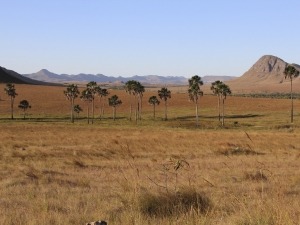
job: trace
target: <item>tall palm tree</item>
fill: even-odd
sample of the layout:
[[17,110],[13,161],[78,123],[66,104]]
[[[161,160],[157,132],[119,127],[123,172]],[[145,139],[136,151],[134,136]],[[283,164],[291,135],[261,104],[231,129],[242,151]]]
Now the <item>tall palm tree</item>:
[[96,82],[94,81],[92,81],[87,84],[87,88],[90,92],[91,96],[92,110],[92,121],[91,121],[93,125],[94,119],[94,110],[95,106],[94,102],[95,96],[96,95],[98,91],[97,91],[99,87],[98,87]]
[[[109,91],[108,93],[107,89],[102,88],[99,86],[97,90],[98,96],[99,94],[100,108],[100,119],[101,121],[103,114],[104,116],[104,112],[105,98],[109,95]],[[104,98],[104,101],[102,101],[102,98]]]
[[196,126],[200,125],[199,124],[198,107],[198,98],[199,100],[200,96],[203,96],[203,91],[201,91],[200,86],[203,85],[203,81],[201,79],[197,74],[190,79],[188,80],[189,84],[188,95],[189,93],[189,99],[195,103],[196,107]]
[[82,99],[85,103],[86,101],[87,107],[87,115],[88,125],[90,121],[89,114],[90,103],[91,103],[93,98],[93,94],[92,94],[90,89],[87,88],[85,89],[81,92],[81,97],[80,95],[81,101]]
[[144,87],[140,82],[136,82],[134,88],[134,93],[137,98],[136,99],[137,103],[136,114],[136,122],[138,118],[140,121],[141,119],[142,107],[142,103],[143,93],[145,92],[145,88]]
[[116,114],[116,107],[122,104],[122,101],[118,99],[118,96],[117,95],[113,95],[110,99],[109,97],[108,100],[109,106],[113,107],[113,119],[115,122]]
[[68,85],[66,90],[63,91],[65,92],[63,92],[67,99],[70,101],[71,105],[71,122],[74,123],[74,113],[73,115],[74,107],[74,100],[78,97],[79,93],[80,93],[78,88],[77,85],[73,84],[69,84],[71,85]]
[[158,94],[159,98],[163,100],[165,103],[165,120],[167,120],[167,101],[170,97],[171,99],[171,91],[169,90],[165,87],[161,88],[161,90],[158,90]]
[[24,117],[23,118],[25,121],[26,111],[27,109],[31,108],[31,106],[27,100],[24,100],[20,101],[20,102],[18,106],[21,110],[22,109],[24,114],[23,115]]
[[219,87],[222,83],[223,85],[223,82],[218,80],[214,82],[211,85],[211,89],[213,92],[213,94],[217,95],[218,99],[218,114],[219,122],[221,122],[220,104],[221,98],[220,93],[220,89]]
[[152,105],[153,105],[153,117],[155,121],[155,106],[160,104],[160,102],[157,98],[156,96],[151,96],[148,101],[149,104]]
[[227,95],[231,94],[231,90],[230,90],[229,86],[223,83],[219,85],[219,93],[221,97],[222,101],[222,126],[224,126],[224,116],[225,118],[224,114],[225,116],[224,110],[225,100],[227,96]]
[[129,97],[130,105],[130,113],[129,120],[132,120],[132,99],[131,97],[134,93],[134,86],[136,85],[136,81],[132,80],[130,80],[126,82],[124,88],[127,93],[128,93],[130,98]]
[[293,79],[298,77],[299,76],[299,72],[294,66],[290,65],[288,65],[285,69],[284,71],[285,79],[290,79],[290,87],[291,103],[291,123],[293,123],[293,107],[294,109],[293,104],[293,88],[292,83]]
[[4,89],[5,93],[10,97],[11,103],[11,117],[12,121],[14,118],[13,114],[13,110],[14,100],[15,98],[18,94],[17,95],[16,90],[14,84],[10,83],[7,83],[5,88]]

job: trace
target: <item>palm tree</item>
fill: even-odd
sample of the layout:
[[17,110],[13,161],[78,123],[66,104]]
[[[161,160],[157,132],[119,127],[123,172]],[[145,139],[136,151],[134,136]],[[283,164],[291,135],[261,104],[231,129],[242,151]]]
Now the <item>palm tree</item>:
[[110,99],[109,97],[108,100],[109,106],[113,107],[113,119],[115,122],[116,114],[116,107],[122,104],[122,101],[118,99],[118,96],[117,95],[113,95]]
[[125,88],[124,86],[125,91],[129,94],[130,98],[129,101],[130,99],[130,114],[129,118],[131,121],[132,117],[132,99],[131,101],[132,97],[131,99],[132,94],[134,94],[134,86],[136,85],[136,81],[132,80],[127,81],[125,84]]
[[299,76],[299,72],[294,66],[290,65],[288,65],[285,69],[284,71],[285,79],[290,79],[290,83],[291,89],[290,88],[291,100],[291,123],[293,123],[293,88],[292,84],[293,78],[297,78]]
[[189,84],[188,95],[189,93],[189,99],[195,103],[196,107],[196,126],[200,125],[199,124],[198,107],[198,98],[199,100],[200,96],[203,96],[203,92],[201,91],[200,86],[203,85],[203,81],[201,79],[197,74],[190,79],[188,80]]
[[165,103],[165,120],[167,120],[167,102],[168,98],[171,98],[171,91],[169,90],[165,87],[161,88],[161,90],[158,90],[158,94],[159,98],[163,100]]
[[224,126],[224,110],[225,100],[227,96],[227,95],[231,94],[231,90],[230,90],[229,86],[223,83],[219,85],[219,93],[221,97],[222,101],[222,126]]
[[79,113],[83,111],[81,107],[79,107],[81,106],[77,104],[76,106],[75,104],[73,110],[76,114],[77,112],[77,117],[79,117]]
[[73,84],[69,85],[68,85],[66,90],[63,91],[65,92],[63,92],[67,99],[70,101],[71,105],[71,122],[74,123],[74,114],[73,116],[74,102],[75,98],[77,98],[80,92],[79,91],[77,85]]
[[12,121],[14,119],[13,114],[13,109],[14,101],[15,97],[19,94],[16,93],[16,90],[14,84],[10,83],[8,83],[7,85],[6,83],[6,88],[4,88],[5,93],[10,97],[11,103],[11,117]]
[[85,103],[86,101],[87,107],[87,113],[88,125],[89,123],[89,109],[90,103],[91,103],[93,98],[93,94],[92,94],[90,89],[87,88],[81,92],[81,97],[80,95],[81,101],[82,99]]
[[97,90],[98,96],[99,94],[100,108],[100,121],[101,119],[104,114],[104,109],[105,101],[102,101],[102,98],[106,99],[105,98],[109,95],[109,91],[108,93],[107,89],[104,89],[100,88],[100,85]]
[[223,82],[218,80],[214,82],[211,85],[211,89],[213,92],[213,94],[217,95],[218,99],[218,114],[219,122],[221,122],[220,104],[221,98],[220,93],[220,89],[219,87],[222,83],[223,85]]
[[91,96],[92,110],[92,125],[94,121],[94,107],[95,109],[94,102],[95,96],[98,92],[98,88],[100,87],[98,87],[96,82],[94,81],[92,81],[87,84],[87,88],[90,92]]
[[136,122],[138,118],[140,121],[141,119],[142,105],[142,101],[143,93],[145,92],[145,88],[144,87],[140,82],[136,82],[134,86],[134,94],[136,97],[137,104],[136,111]]
[[155,121],[155,106],[160,104],[160,102],[157,98],[156,96],[151,96],[148,101],[149,104],[152,105],[153,105],[153,117]]
[[24,119],[25,121],[25,117],[26,113],[25,113],[28,108],[31,108],[31,106],[27,100],[24,100],[20,101],[20,102],[18,106],[19,108],[23,110],[24,114],[23,120]]

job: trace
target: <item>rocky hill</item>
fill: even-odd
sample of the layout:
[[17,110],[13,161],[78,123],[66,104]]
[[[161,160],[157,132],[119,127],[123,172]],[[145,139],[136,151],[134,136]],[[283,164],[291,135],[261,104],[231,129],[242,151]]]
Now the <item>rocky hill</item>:
[[44,82],[28,78],[28,77],[23,76],[12,70],[9,70],[3,67],[0,67],[0,83],[7,83],[24,84],[43,85],[60,85],[54,83]]
[[[289,91],[290,84],[289,81],[284,78],[284,70],[289,63],[288,63],[281,59],[275,56],[269,55],[265,55],[260,58],[251,68],[240,77],[234,80],[228,81],[228,83],[234,91],[241,92],[285,92]],[[300,90],[300,76],[293,81],[294,85],[296,91]],[[297,68],[300,72],[300,66],[296,64],[292,64]]]

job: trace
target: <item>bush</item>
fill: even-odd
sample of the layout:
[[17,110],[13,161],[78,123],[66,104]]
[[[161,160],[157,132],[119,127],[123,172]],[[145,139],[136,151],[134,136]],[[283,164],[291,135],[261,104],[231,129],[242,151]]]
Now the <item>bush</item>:
[[187,188],[182,191],[174,192],[162,192],[158,194],[153,194],[147,191],[141,194],[138,199],[138,206],[141,213],[147,216],[163,217],[182,214],[192,211],[201,214],[208,212],[211,207],[211,201],[204,193],[200,193],[193,189]]
[[260,171],[256,171],[258,172],[251,174],[253,173],[245,173],[245,179],[249,180],[258,181],[266,181],[268,180],[266,175],[262,172]]

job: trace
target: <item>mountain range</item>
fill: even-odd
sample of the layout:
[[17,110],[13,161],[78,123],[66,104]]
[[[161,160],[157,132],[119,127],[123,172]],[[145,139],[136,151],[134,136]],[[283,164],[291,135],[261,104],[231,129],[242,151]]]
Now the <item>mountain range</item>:
[[[214,81],[219,80],[226,82],[234,93],[265,92],[288,92],[290,89],[290,84],[289,80],[284,78],[284,70],[289,63],[286,62],[278,57],[270,55],[264,55],[247,71],[241,77],[225,76],[201,76],[205,84],[203,88],[205,92],[210,89],[210,83]],[[73,75],[63,74],[59,75],[51,72],[45,69],[43,69],[36,73],[21,75],[11,70],[0,67],[0,83],[18,83],[41,85],[62,85],[68,83],[86,83],[90,81],[95,81],[99,83],[105,83],[120,84],[130,80],[136,80],[145,85],[151,84],[162,85],[188,85],[188,78],[181,76],[178,77],[174,76],[168,76],[168,77],[153,75],[144,76],[122,77],[121,76],[117,77],[106,76],[102,74],[83,74]],[[293,87],[294,91],[300,91],[300,77],[293,79]],[[300,65],[293,63],[292,65],[298,70],[300,71]]]
[[[45,69],[43,69],[35,73],[29,74],[25,74],[23,75],[29,78],[46,82],[66,83],[75,82],[85,82],[94,81],[100,83],[118,83],[122,82],[124,83],[130,80],[135,80],[140,82],[143,84],[165,84],[186,85],[188,82],[188,78],[181,76],[162,76],[154,75],[138,76],[138,75],[130,77],[124,77],[120,76],[118,77],[106,76],[102,74],[87,74],[81,73],[77,75],[60,74],[56,74]],[[218,79],[224,81],[236,78],[231,76],[205,76],[201,78],[203,79],[204,83],[216,81],[214,80]]]

